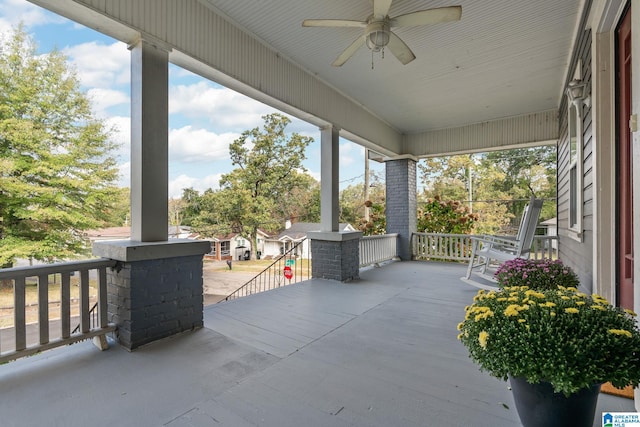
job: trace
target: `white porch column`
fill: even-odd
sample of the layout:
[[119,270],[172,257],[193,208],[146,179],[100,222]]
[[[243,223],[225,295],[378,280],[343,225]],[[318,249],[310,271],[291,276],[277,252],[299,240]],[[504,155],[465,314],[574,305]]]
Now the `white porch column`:
[[131,222],[132,226],[131,237],[132,241],[149,242],[168,240],[168,197],[168,52],[143,39],[130,47],[131,53]]
[[331,126],[321,129],[321,230],[324,232],[339,232],[339,130],[335,127]]
[[332,126],[321,129],[321,231],[307,233],[311,242],[312,264],[312,277],[342,281],[344,282],[359,279],[359,241],[362,236],[362,232],[339,232],[339,129]]

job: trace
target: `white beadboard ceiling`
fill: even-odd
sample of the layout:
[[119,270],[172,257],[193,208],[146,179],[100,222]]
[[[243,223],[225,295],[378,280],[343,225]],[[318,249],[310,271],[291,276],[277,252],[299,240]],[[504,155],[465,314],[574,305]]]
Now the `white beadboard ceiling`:
[[429,8],[462,5],[462,19],[458,22],[394,30],[414,52],[417,59],[404,66],[388,51],[383,59],[376,53],[373,58],[374,69],[371,69],[372,53],[364,46],[342,67],[331,67],[333,60],[362,33],[359,28],[302,28],[302,20],[320,18],[364,20],[372,13],[372,2],[364,0],[200,0],[205,4],[287,58],[362,105],[401,133],[412,134],[465,125],[542,111],[557,109],[561,99],[573,42],[580,17],[583,0],[394,0],[388,15],[395,16]]

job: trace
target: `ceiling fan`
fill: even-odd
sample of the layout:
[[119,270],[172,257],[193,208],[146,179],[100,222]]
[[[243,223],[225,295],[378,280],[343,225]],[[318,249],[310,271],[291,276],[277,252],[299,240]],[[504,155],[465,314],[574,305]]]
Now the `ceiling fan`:
[[331,65],[337,67],[342,66],[364,43],[373,52],[384,52],[385,47],[389,49],[398,60],[405,65],[414,60],[415,56],[411,50],[397,35],[392,32],[390,28],[406,27],[456,21],[460,20],[462,10],[461,6],[442,7],[418,11],[391,18],[387,15],[393,0],[373,0],[373,14],[368,17],[366,21],[327,19],[307,19],[302,22],[302,27],[345,27],[364,28],[364,33],[341,53]]

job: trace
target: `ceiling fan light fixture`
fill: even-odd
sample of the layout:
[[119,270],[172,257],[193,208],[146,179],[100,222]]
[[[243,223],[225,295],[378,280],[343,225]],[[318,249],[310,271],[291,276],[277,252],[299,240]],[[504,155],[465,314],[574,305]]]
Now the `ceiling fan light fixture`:
[[378,31],[371,33],[367,36],[366,43],[367,47],[372,51],[377,52],[381,50],[389,43],[390,37],[388,32],[382,31]]
[[388,23],[381,21],[375,21],[377,22],[372,22],[367,26],[367,30],[366,43],[367,47],[374,52],[378,52],[382,50],[388,44],[390,40],[390,31]]

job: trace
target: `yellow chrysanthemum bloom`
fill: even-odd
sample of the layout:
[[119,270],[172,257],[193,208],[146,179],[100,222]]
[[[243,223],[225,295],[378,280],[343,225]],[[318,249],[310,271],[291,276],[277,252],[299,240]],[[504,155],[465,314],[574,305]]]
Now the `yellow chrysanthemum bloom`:
[[550,301],[545,302],[547,303],[541,303],[540,306],[545,307],[549,307],[549,308],[557,306],[556,305],[556,304]]
[[601,311],[606,311],[606,308],[602,306],[598,305],[592,305],[591,308],[594,309]]
[[500,297],[496,299],[498,300],[496,301],[502,302],[507,301],[507,298],[505,297]]
[[632,337],[632,333],[630,331],[619,329],[611,329],[607,331],[615,335],[624,336],[630,338]]
[[543,293],[535,291],[536,290],[528,290],[524,293],[529,297],[535,297],[539,299],[544,299],[545,297],[545,295]]
[[524,323],[527,321],[524,319],[518,319],[518,322],[520,323]]
[[475,322],[489,318],[494,316],[494,314],[491,310],[487,311],[477,314],[474,319]]
[[518,305],[512,304],[513,305],[509,305],[504,311],[505,316],[509,317],[514,316],[518,316],[519,314]]
[[573,307],[568,307],[570,308],[565,308],[564,312],[565,311],[567,313],[575,314],[579,313],[579,310],[577,308]]
[[460,340],[462,339],[463,335],[462,333],[461,333],[457,335],[457,339]]
[[594,302],[606,305],[609,305],[609,303],[607,299],[597,294],[592,294],[592,298],[594,301]]
[[552,317],[556,317],[556,313],[552,311],[550,313],[551,318]]
[[561,296],[561,299],[564,300],[570,300],[571,298],[567,296]]
[[464,322],[460,322],[457,326],[457,330],[459,331],[462,330],[462,329]]
[[624,312],[634,317],[638,316],[637,315],[633,310],[627,309],[625,307]]
[[490,335],[485,331],[481,331],[479,334],[478,340],[480,345],[483,349],[486,349],[488,337]]
[[520,299],[516,296],[512,296],[514,297],[509,297],[507,300],[507,301],[512,302],[518,302],[519,300]]
[[581,306],[587,304],[583,301],[576,301],[576,305]]

